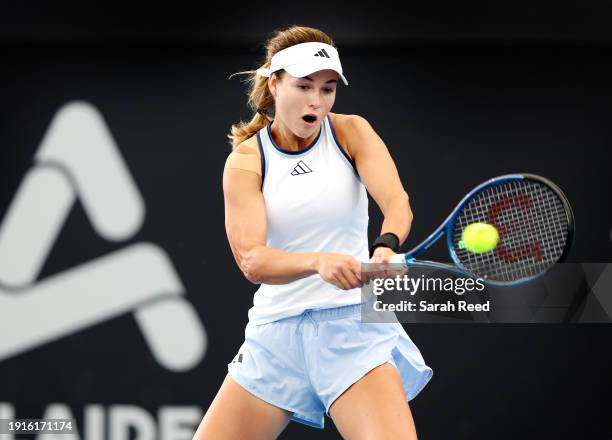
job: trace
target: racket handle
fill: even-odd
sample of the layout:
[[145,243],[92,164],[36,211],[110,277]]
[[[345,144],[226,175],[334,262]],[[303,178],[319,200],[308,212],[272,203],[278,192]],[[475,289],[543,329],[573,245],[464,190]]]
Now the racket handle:
[[406,254],[395,254],[390,257],[389,262],[392,264],[399,264],[403,266],[401,267],[408,267],[407,265]]

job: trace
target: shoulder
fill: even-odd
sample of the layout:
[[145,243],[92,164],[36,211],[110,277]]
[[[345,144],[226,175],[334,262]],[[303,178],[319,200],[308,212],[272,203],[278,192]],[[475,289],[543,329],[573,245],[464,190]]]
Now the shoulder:
[[233,149],[232,153],[250,154],[254,154],[260,157],[260,152],[257,137],[257,135],[254,135],[244,141]]
[[344,135],[349,136],[356,129],[363,129],[371,126],[367,119],[362,116],[358,115],[343,115],[339,113],[328,113],[336,132],[336,137],[340,132]]
[[339,114],[330,112],[329,115],[336,137],[341,146],[352,159],[356,150],[360,136],[364,131],[372,129],[368,121],[362,116],[354,114]]
[[332,120],[333,124],[343,128],[353,126],[357,124],[368,124],[368,121],[362,116],[354,114],[345,114],[331,113],[330,111],[329,115]]
[[232,169],[238,169],[255,173],[261,177],[262,173],[262,164],[260,151],[257,142],[256,136],[251,137],[232,149],[225,162],[225,170]]

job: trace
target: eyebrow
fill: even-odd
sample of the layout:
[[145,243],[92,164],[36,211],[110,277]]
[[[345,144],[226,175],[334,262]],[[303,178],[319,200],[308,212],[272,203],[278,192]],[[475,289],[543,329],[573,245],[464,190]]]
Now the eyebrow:
[[[331,80],[326,81],[326,84],[331,83],[335,83],[339,82],[335,79],[331,79]],[[302,78],[305,79],[306,79],[313,82],[315,81],[311,78],[312,77],[306,76]]]

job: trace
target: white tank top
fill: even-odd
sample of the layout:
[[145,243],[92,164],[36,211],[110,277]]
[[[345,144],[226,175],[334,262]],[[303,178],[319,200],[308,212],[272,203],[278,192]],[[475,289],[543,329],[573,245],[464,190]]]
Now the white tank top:
[[[367,262],[369,256],[367,235],[368,221],[368,203],[367,192],[360,179],[353,163],[337,141],[330,118],[327,116],[317,137],[307,148],[298,152],[287,151],[275,144],[270,131],[270,125],[261,129],[257,134],[262,160],[262,188],[267,214],[267,246],[289,252],[331,252],[351,255],[361,262]],[[362,300],[360,289],[342,290],[324,280],[316,274],[289,283],[277,285],[262,284],[255,294],[253,306],[248,313],[250,323],[261,324],[300,314],[307,309],[329,308],[358,303]]]

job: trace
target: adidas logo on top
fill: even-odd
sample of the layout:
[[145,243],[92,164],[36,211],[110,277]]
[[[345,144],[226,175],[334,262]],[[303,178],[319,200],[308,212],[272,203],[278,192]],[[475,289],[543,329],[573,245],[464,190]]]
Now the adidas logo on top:
[[297,165],[294,168],[291,173],[292,176],[295,176],[310,173],[313,171],[302,161],[299,161]]
[[326,51],[324,50],[326,49],[322,49],[315,53],[314,57],[315,56],[317,56],[330,58],[330,57]]

